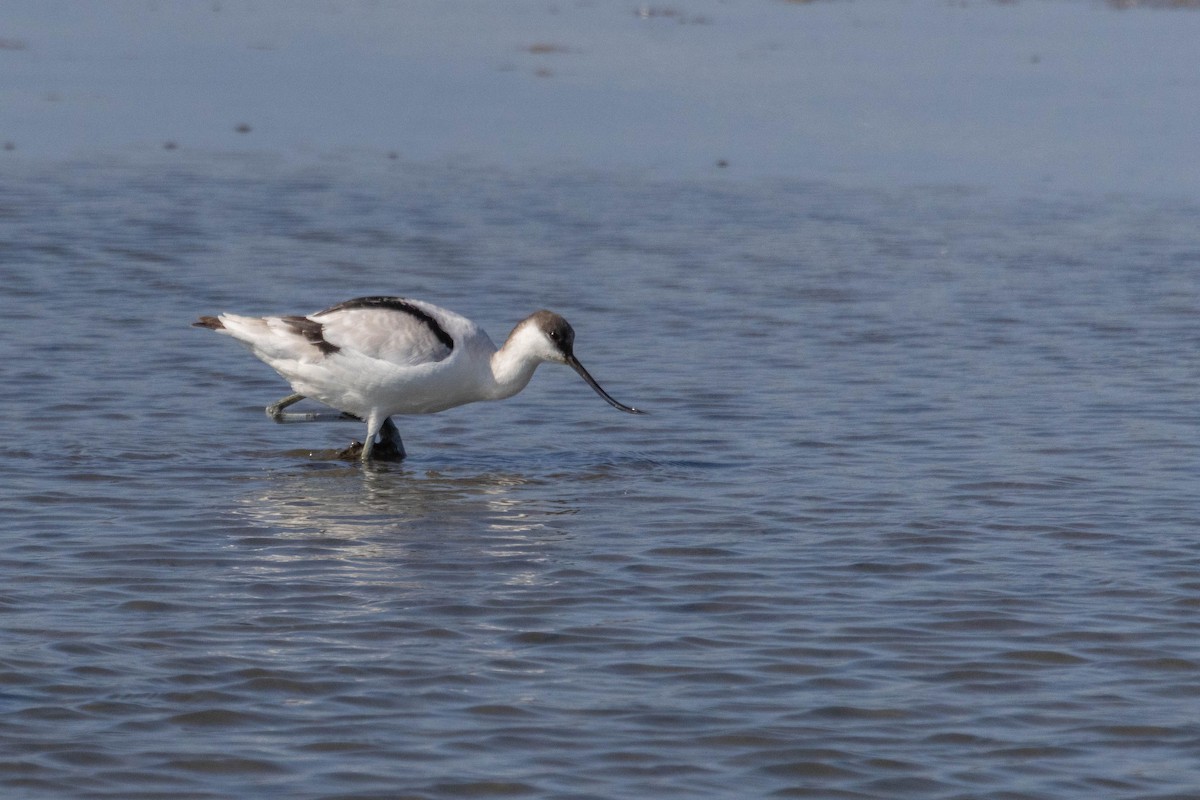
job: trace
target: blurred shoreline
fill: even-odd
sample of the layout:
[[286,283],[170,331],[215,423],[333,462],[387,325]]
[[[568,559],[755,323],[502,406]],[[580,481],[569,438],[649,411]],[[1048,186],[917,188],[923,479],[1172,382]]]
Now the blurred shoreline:
[[194,154],[267,153],[305,160],[349,155],[420,162],[447,159],[507,169],[553,166],[646,172],[667,177],[774,177],[875,185],[945,184],[1026,190],[1198,194],[1200,174],[1190,168],[1200,117],[1200,76],[1193,66],[1200,25],[1195,2],[698,2],[681,5],[516,2],[484,7],[466,2],[182,2],[178,0],[129,0],[101,5],[14,0],[0,29],[0,159],[47,161],[185,151]]

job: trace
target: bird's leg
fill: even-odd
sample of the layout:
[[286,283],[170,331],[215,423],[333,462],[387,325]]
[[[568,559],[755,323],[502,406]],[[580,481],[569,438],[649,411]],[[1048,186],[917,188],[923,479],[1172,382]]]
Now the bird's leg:
[[[385,417],[381,422],[376,422],[378,417],[371,415],[368,419],[368,429],[359,458],[365,463],[375,460],[382,461],[395,461],[402,460],[406,455],[398,429],[389,417]],[[378,434],[380,442],[375,442]]]
[[318,422],[341,421],[362,421],[359,417],[343,412],[330,413],[326,412],[300,412],[284,413],[284,409],[306,398],[299,393],[294,393],[265,408],[266,415],[277,423]]
[[265,408],[265,413],[272,419],[279,422],[283,416],[282,410],[304,399],[304,395],[297,393],[293,393],[283,398],[275,404],[270,405]]
[[376,412],[372,412],[368,414],[366,422],[367,428],[359,458],[364,464],[372,460],[372,455],[375,445],[375,439],[376,435],[381,429],[387,418],[381,420]]

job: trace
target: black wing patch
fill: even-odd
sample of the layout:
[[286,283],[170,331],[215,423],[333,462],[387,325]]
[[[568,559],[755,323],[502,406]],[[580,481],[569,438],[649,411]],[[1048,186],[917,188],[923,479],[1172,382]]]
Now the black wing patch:
[[[384,309],[406,313],[421,321],[447,349],[452,351],[454,347],[454,340],[441,326],[434,317],[403,298],[386,296],[370,296],[352,299],[330,307],[312,315],[319,316],[339,311],[359,309]],[[326,343],[321,338],[321,342],[337,351],[337,347]],[[312,321],[301,317],[308,322]],[[319,326],[320,323],[311,323]]]
[[340,347],[330,343],[324,339],[323,328],[322,324],[306,317],[298,316],[285,316],[280,318],[293,330],[301,335],[310,343],[317,347],[324,356],[339,352]]

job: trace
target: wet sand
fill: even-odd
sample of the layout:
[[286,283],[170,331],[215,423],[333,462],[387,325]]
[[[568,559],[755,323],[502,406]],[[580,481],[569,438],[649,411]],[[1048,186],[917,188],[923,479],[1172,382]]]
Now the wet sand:
[[0,38],[0,136],[6,158],[53,159],[151,152],[259,152],[308,162],[345,155],[424,162],[444,160],[515,169],[560,164],[672,176],[781,177],[873,185],[932,183],[1037,190],[1197,193],[1200,177],[1190,166],[1200,122],[1200,79],[1193,65],[1200,15],[1173,2],[760,2],[661,4],[514,2],[492,7],[460,2],[361,3],[349,1],[240,3],[124,2],[99,5],[18,0],[7,3]]

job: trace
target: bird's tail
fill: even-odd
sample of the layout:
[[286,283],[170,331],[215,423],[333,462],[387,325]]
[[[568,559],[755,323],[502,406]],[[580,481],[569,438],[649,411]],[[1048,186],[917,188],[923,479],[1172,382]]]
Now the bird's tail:
[[193,327],[205,328],[212,330],[221,330],[225,327],[222,321],[217,317],[205,315],[200,317],[196,322],[192,323]]
[[[307,361],[318,360],[328,353],[327,349],[322,349],[305,335],[305,327],[298,322],[309,323],[305,317],[250,317],[226,313],[219,316],[202,316],[192,325],[230,336],[252,350],[256,356],[270,364],[277,359]],[[310,323],[319,328],[318,323]]]

